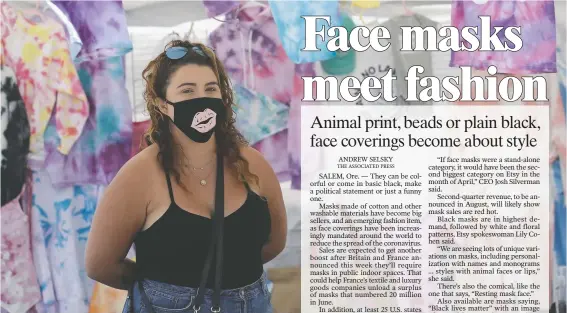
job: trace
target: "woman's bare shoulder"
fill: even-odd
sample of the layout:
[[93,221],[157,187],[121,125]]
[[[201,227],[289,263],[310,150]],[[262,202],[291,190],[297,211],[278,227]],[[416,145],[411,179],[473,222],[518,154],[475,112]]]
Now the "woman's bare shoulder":
[[[257,150],[250,146],[241,146],[240,149],[241,156],[246,160],[248,161],[249,165],[251,171],[255,172],[266,166],[270,166],[269,164],[261,153]],[[258,173],[253,173],[256,174]]]
[[147,186],[147,183],[153,181],[150,178],[159,173],[160,169],[158,157],[159,148],[155,144],[147,147],[138,153],[125,163],[118,173],[116,177],[119,182],[130,184],[131,188]]
[[240,150],[242,157],[248,161],[249,167],[250,172],[258,177],[261,186],[271,185],[273,181],[277,182],[277,178],[273,169],[269,162],[265,158],[262,153],[252,147],[248,146],[242,146]]

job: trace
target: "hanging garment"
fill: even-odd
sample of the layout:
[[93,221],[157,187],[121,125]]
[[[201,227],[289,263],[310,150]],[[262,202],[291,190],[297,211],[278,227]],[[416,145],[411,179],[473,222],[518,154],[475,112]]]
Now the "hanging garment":
[[[122,313],[124,306],[128,293],[126,290],[121,290],[115,289],[100,283],[96,283],[94,288],[92,297],[90,302],[89,313]],[[135,251],[133,246],[126,257],[135,261]]]
[[376,0],[352,0],[352,6],[364,9],[378,8],[380,5],[380,1]]
[[236,127],[249,142],[252,145],[261,141],[286,129],[288,124],[289,112],[289,107],[266,96],[252,91],[240,85],[234,85],[233,88],[235,95],[235,104],[234,111],[236,115]]
[[[294,78],[293,83],[293,93],[294,105],[290,106],[288,128],[288,154],[291,185],[291,189],[301,189],[301,105],[312,105],[314,102],[304,102],[302,101],[304,89],[303,76],[309,77],[313,77],[316,75],[313,63],[306,63],[304,64],[296,64],[295,69],[297,74]],[[315,85],[311,85],[311,90],[314,94],[315,91]]]
[[29,124],[24,104],[16,83],[14,72],[6,66],[2,66],[0,70],[2,72],[1,93],[1,121],[2,135],[1,139],[2,145],[1,150],[2,154],[1,173],[2,186],[1,191],[1,204],[2,206],[16,198],[22,191],[25,181],[27,170],[27,158],[29,150],[30,134]]
[[87,277],[84,263],[86,243],[96,206],[104,188],[97,185],[78,185],[66,188],[55,188],[45,172],[33,172],[33,191],[31,217],[32,248],[38,280],[41,287],[42,301],[36,307],[39,313],[88,313],[88,304],[95,283]]
[[[483,4],[479,4],[465,0],[453,0],[452,7],[452,25],[460,30],[464,27],[478,27],[481,34],[481,25],[480,16],[491,16],[491,33],[495,33],[494,27],[521,27],[521,37],[524,44],[519,51],[476,51],[470,52],[466,51],[452,52],[451,66],[470,66],[475,69],[485,71],[491,65],[495,65],[500,73],[519,74],[542,73],[556,73],[556,31],[554,0],[522,1],[491,0]],[[503,29],[499,34],[500,41],[513,47],[512,43],[506,40]]]
[[45,134],[45,149],[47,154],[46,161],[49,165],[45,168],[51,177],[51,181],[55,186],[62,187],[85,184],[93,184],[108,185],[125,162],[130,158],[132,146],[132,118],[131,107],[125,85],[124,63],[122,57],[113,57],[101,60],[85,61],[77,65],[78,74],[91,106],[91,113],[82,135],[68,155],[63,155],[55,150],[57,139],[54,135],[55,125],[50,124]]
[[[561,86],[552,86],[556,89],[558,89],[556,96],[554,93],[552,100],[554,101],[550,101],[550,124],[551,122],[550,131],[550,144],[552,149],[551,158],[551,162],[558,158],[559,166],[564,170],[561,172],[565,173],[567,155],[567,133],[566,118],[565,114],[566,110],[565,103],[561,94]],[[548,79],[549,83],[560,85],[555,79]],[[566,174],[564,174],[562,179],[565,179]]]
[[[336,77],[339,84],[348,76],[352,76],[361,81],[368,76],[375,76],[380,78],[386,74],[391,68],[393,71],[393,63],[392,54],[388,52],[379,53],[374,50],[370,49],[365,52],[357,52],[351,49],[350,51],[339,53],[335,58],[321,62],[315,64],[314,69],[315,73],[311,76],[328,77]],[[328,105],[337,104],[355,104],[359,105],[368,104],[382,104],[384,100],[369,103],[361,97],[356,102],[349,102],[343,99],[339,93],[338,97],[339,101],[318,102],[318,104],[324,104]],[[349,36],[356,25],[349,16],[344,14],[342,24],[347,30]],[[325,99],[331,99],[330,89],[326,88]],[[350,93],[355,96],[360,94],[360,90],[354,90]],[[368,26],[370,28],[375,27],[380,25]],[[361,41],[366,39],[360,36]],[[320,97],[316,93],[313,96]]]
[[[247,88],[290,106],[290,110],[295,105],[300,106],[303,95],[302,84],[298,85],[294,83],[296,79],[302,80],[296,70],[295,64],[287,57],[279,39],[276,26],[269,14],[264,14],[266,9],[248,8],[242,10],[237,14],[225,17],[228,21],[219,26],[209,37],[210,44],[227,70],[233,82],[238,83]],[[256,149],[260,151],[271,165],[281,181],[286,181],[290,179],[289,160],[281,155],[288,155],[288,132],[284,130],[254,145]]]
[[239,6],[245,2],[245,0],[203,0],[203,4],[206,10],[209,17],[216,17],[223,14],[227,13],[235,9]]
[[[437,30],[441,27],[438,23],[420,14],[414,14],[410,15],[403,15],[395,17],[384,22],[382,26],[386,27],[390,32],[391,37],[389,50],[393,55],[393,67],[396,71],[395,91],[394,95],[398,97],[398,101],[407,104],[433,104],[433,101],[408,101],[408,84],[416,84],[416,95],[418,99],[421,91],[426,88],[414,83],[404,80],[411,68],[416,65],[421,65],[424,69],[424,73],[416,73],[416,77],[435,77],[442,79],[447,76],[448,64],[450,60],[450,52],[414,51],[401,51],[402,47],[402,31],[401,27],[418,27],[423,29],[428,28],[433,28]],[[415,46],[416,42],[412,40],[412,46]],[[427,49],[427,42],[425,46]]]
[[0,269],[1,279],[1,307],[9,313],[25,313],[37,303],[40,301],[40,290],[37,279],[32,256],[30,244],[29,229],[29,222],[28,217],[22,209],[19,202],[20,198],[19,195],[0,209],[1,227],[1,265]]
[[69,20],[68,18],[52,1],[46,0],[46,4],[50,11],[52,11],[55,16],[65,27],[67,34],[69,45],[70,54],[73,60],[75,60],[81,50],[82,46],[82,42],[75,28]]
[[94,60],[103,59],[108,57],[123,56],[132,50],[132,44],[129,38],[125,12],[121,0],[107,0],[103,1],[54,1],[53,3],[65,13],[78,32],[83,44],[81,51],[74,63],[79,63],[88,60]]
[[322,37],[317,35],[316,42],[317,51],[302,51],[306,46],[306,20],[302,17],[309,16],[328,16],[330,19],[330,24],[319,18],[316,23],[316,29],[327,29],[333,26],[341,26],[341,19],[339,13],[339,4],[337,0],[329,1],[297,0],[291,5],[287,1],[271,0],[269,2],[273,17],[276,24],[282,45],[288,57],[295,63],[307,63],[327,60],[335,57],[337,53],[327,49],[327,44],[331,36]]
[[132,141],[132,146],[131,155],[132,157],[142,150],[142,149],[146,147],[147,145],[143,137],[146,131],[150,128],[151,124],[151,120],[148,120],[140,122],[133,122]]
[[[337,51],[337,55],[333,58],[321,62],[321,66],[324,72],[328,75],[345,75],[349,74],[354,71],[356,63],[356,52],[353,48],[348,51]],[[342,14],[341,18],[341,22],[342,26],[346,29],[349,37],[352,31],[356,26],[355,22],[350,18],[348,14]]]
[[[393,101],[386,101],[383,96],[375,101],[368,101],[361,96],[354,102],[350,102],[337,95],[339,101],[328,101],[322,103],[329,104],[339,104],[343,105],[352,104],[358,105],[417,104],[430,104],[430,102],[422,101],[407,101],[407,83],[404,79],[409,69],[415,65],[423,66],[425,71],[421,74],[417,74],[418,77],[432,76],[439,78],[450,76],[459,76],[459,69],[449,67],[450,52],[434,51],[436,52],[423,51],[400,52],[402,43],[398,40],[380,40],[381,46],[388,44],[392,45],[385,51],[377,51],[373,49],[368,49],[363,52],[357,52],[354,68],[349,74],[335,75],[327,72],[324,61],[315,65],[316,76],[326,77],[335,76],[339,84],[348,76],[354,77],[361,82],[368,77],[382,78],[390,71],[396,79],[390,89],[392,94],[397,98]],[[389,29],[391,38],[399,39],[401,35],[401,26],[428,27],[441,28],[440,24],[422,15],[415,14],[411,16],[405,15],[394,17],[382,23],[375,23],[365,26],[371,29],[381,26]],[[360,36],[358,41],[363,45],[367,45],[371,41],[367,38]],[[376,88],[370,92],[375,96],[386,90]],[[356,96],[360,95],[360,90],[351,90],[351,95]],[[327,89],[327,100],[331,94]],[[418,83],[417,92],[418,97],[420,89]]]
[[559,90],[560,100],[553,103],[550,109],[551,119],[551,141],[553,156],[551,165],[552,177],[552,190],[554,210],[554,248],[556,257],[557,265],[565,267],[567,264],[567,208],[566,200],[567,192],[567,167],[566,163],[567,155],[567,141],[566,137],[567,127],[567,114],[565,78],[567,69],[565,65],[565,50],[560,45],[557,50],[558,62],[558,66]]
[[25,104],[31,129],[30,144],[30,166],[37,168],[43,166],[45,156],[43,135],[53,111],[55,116],[56,133],[58,138],[57,148],[60,153],[68,154],[81,133],[88,117],[89,111],[88,103],[69,53],[65,33],[61,25],[54,20],[44,17],[39,17],[41,21],[36,20],[31,21],[22,13],[14,10],[5,1],[0,4],[2,15],[2,52],[5,64],[13,69],[15,73],[19,90]]
[[553,247],[555,254],[555,259],[558,266],[567,266],[567,261],[566,248],[567,234],[565,225],[566,215],[565,186],[564,167],[562,172],[562,170],[559,159],[555,159],[551,164],[552,178],[552,189],[554,213],[554,230]]
[[162,29],[148,28],[131,28],[129,31],[133,47],[132,52],[125,56],[126,71],[126,88],[128,89],[130,101],[133,108],[134,118],[134,122],[148,119],[148,114],[146,106],[146,102],[143,97],[143,93],[145,89],[145,82],[142,76],[142,72],[153,59],[163,52],[166,45],[172,39],[179,39],[178,35],[173,37],[171,31],[166,28]]
[[[558,69],[559,87],[560,101],[557,102],[562,104],[551,109],[555,117],[552,120],[553,125],[562,125],[562,128],[556,127],[552,129],[556,129],[554,139],[555,144],[559,153],[560,163],[563,170],[564,176],[567,175],[567,143],[567,135],[565,129],[567,127],[566,123],[567,119],[566,115],[567,111],[567,102],[566,95],[567,97],[566,82],[567,68],[565,63],[566,57],[565,50],[562,46],[558,51]],[[567,185],[564,184],[565,190],[563,191],[567,192]],[[565,177],[563,177],[564,183],[565,181]],[[566,38],[563,35],[562,38]]]
[[115,289],[100,283],[96,283],[94,289],[92,297],[90,302],[89,309],[88,313],[122,313],[128,295],[128,291],[124,290]]
[[565,53],[564,49],[560,48],[558,48],[558,56],[560,56],[558,59],[558,69],[559,85],[562,102],[564,106],[564,108],[567,101],[567,67],[564,60],[563,59],[563,55],[564,57]]
[[[315,76],[328,77],[336,77],[339,84],[345,79],[350,76],[354,77],[361,82],[367,77],[374,77],[381,78],[391,70],[393,76],[399,75],[398,71],[395,67],[394,53],[391,48],[385,51],[379,52],[371,48],[363,52],[354,52],[356,55],[355,63],[352,65],[353,69],[348,74],[338,75],[327,72],[327,62],[333,62],[333,60],[315,63]],[[338,101],[332,100],[324,102],[317,102],[317,104],[333,104],[346,105],[350,104],[361,105],[400,104],[404,104],[402,100],[398,99],[393,103],[389,103],[382,97],[375,101],[366,101],[360,94],[360,90],[351,88],[351,96],[359,96],[357,100],[353,102],[343,99],[340,93],[332,96],[337,96]],[[369,39],[359,35],[359,42],[363,45],[369,44]],[[331,99],[330,88],[326,88],[326,92],[325,99]],[[366,26],[370,29],[383,25],[376,23]],[[372,94],[376,96],[378,92],[382,92],[382,89],[373,89]],[[391,88],[395,96],[396,93],[396,85]],[[388,42],[384,41],[381,45],[385,45]],[[314,92],[314,96],[321,97],[317,96]]]

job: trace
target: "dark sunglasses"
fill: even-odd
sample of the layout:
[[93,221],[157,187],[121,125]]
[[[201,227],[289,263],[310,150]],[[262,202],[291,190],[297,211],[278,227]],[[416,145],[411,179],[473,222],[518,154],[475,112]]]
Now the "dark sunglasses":
[[[171,47],[166,50],[165,53],[168,58],[172,60],[177,60],[182,58],[187,55],[188,51],[189,53],[189,48],[182,46],[174,46],[176,47]],[[192,46],[190,49],[194,52],[204,57],[208,57],[205,53],[201,48],[196,46]]]

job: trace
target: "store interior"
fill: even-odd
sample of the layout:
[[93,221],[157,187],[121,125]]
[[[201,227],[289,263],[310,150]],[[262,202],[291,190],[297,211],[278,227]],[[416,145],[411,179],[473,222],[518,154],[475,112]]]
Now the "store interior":
[[[127,293],[98,284],[86,277],[84,266],[85,243],[98,199],[119,168],[139,150],[142,133],[150,126],[143,96],[144,84],[141,73],[150,60],[162,52],[166,43],[173,39],[184,38],[215,47],[227,43],[211,42],[219,28],[232,27],[231,21],[227,21],[227,11],[250,9],[270,10],[267,2],[237,0],[221,1],[93,1],[88,9],[77,5],[63,6],[40,0],[34,1],[2,1],[3,52],[10,57],[2,60],[2,127],[4,133],[11,126],[13,131],[3,137],[2,150],[30,143],[30,153],[26,167],[34,174],[23,174],[20,161],[6,162],[5,158],[17,156],[2,154],[2,226],[13,225],[3,229],[2,249],[26,255],[16,274],[9,270],[11,257],[2,252],[2,313],[120,313]],[[273,75],[278,75],[272,64],[253,64],[257,60],[243,53],[242,59],[234,60],[227,59],[225,66],[236,67],[234,81],[252,91],[253,104],[240,103],[247,112],[241,113],[240,129],[273,164],[280,180],[287,212],[288,234],[287,245],[282,254],[265,266],[273,283],[274,307],[277,313],[300,312],[300,245],[301,213],[299,180],[301,171],[297,162],[287,162],[288,158],[298,160],[296,145],[290,137],[299,138],[298,106],[292,107],[293,96],[280,99],[264,89],[260,73],[262,65]],[[557,72],[547,71],[548,82],[557,89],[557,103],[552,103],[552,134],[558,142],[551,161],[553,206],[549,209],[552,214],[552,303],[560,303],[566,299],[565,248],[565,66],[565,36],[567,1],[555,1]],[[357,25],[381,24],[400,16],[424,16],[443,26],[452,24],[453,1],[416,1],[382,0],[354,6],[352,1],[326,1],[335,5]],[[25,65],[26,51],[39,42],[61,41],[52,34],[64,35],[67,46],[57,45],[59,57],[73,62],[65,65],[75,69],[73,89],[65,90],[67,82],[55,87],[58,75],[69,75],[73,70],[43,77],[49,81],[45,88],[35,85],[33,76],[41,62],[27,65],[27,70],[17,68]],[[101,108],[112,107],[119,121],[119,130],[107,130],[102,115],[91,116],[81,124],[90,134],[78,136],[67,133],[63,139],[58,123],[71,127],[84,116],[70,109],[52,106],[43,111],[43,103],[53,96],[49,88],[59,88],[59,92],[82,94],[83,110],[90,105],[102,112]],[[81,37],[88,19],[101,20],[97,27],[106,27],[102,20],[112,14],[119,25],[116,30],[104,29],[105,38],[90,39]],[[5,30],[19,24],[19,20],[8,26],[9,18],[39,17],[35,22],[44,28],[22,32],[28,37],[7,36]],[[256,110],[263,111],[267,105],[281,111],[269,131],[262,133]],[[16,249],[3,236],[9,229],[29,239],[17,241],[25,247]],[[296,63],[296,74],[301,74],[301,65],[317,72],[322,61]],[[11,301],[4,298],[5,284],[20,289]],[[440,71],[449,70],[450,53],[439,56]],[[25,120],[26,110],[29,117],[28,136],[13,134],[25,128],[16,121]],[[21,112],[9,106],[18,100],[13,95],[17,90],[25,107]],[[11,70],[12,83],[16,91],[6,91],[6,70]],[[275,80],[293,89],[293,79],[286,81],[274,76]],[[243,46],[256,39],[238,38],[234,41]],[[268,36],[281,50],[280,35]],[[48,71],[59,71],[52,55]],[[12,183],[6,175],[19,175],[21,182]],[[23,215],[20,219],[4,221],[10,214]],[[8,211],[4,207],[15,206],[25,214]],[[244,66],[252,68],[253,74],[242,74]],[[82,139],[84,152],[79,153],[77,145]],[[43,117],[57,111],[57,118]],[[50,53],[48,49],[40,48],[40,53]],[[278,148],[284,145],[284,157]],[[112,6],[107,13],[104,4]],[[55,20],[58,26],[47,23]],[[32,108],[41,112],[29,113]],[[24,234],[27,226],[31,234]]]

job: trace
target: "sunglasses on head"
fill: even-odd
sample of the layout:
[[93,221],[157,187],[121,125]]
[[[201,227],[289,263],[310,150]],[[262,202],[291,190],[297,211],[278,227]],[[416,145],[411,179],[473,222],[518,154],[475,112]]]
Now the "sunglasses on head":
[[204,57],[207,57],[206,53],[199,47],[197,46],[192,46],[191,48],[186,47],[182,46],[174,46],[176,47],[171,47],[166,50],[165,53],[168,58],[172,60],[177,60],[182,58],[187,55],[190,49],[194,52]]

